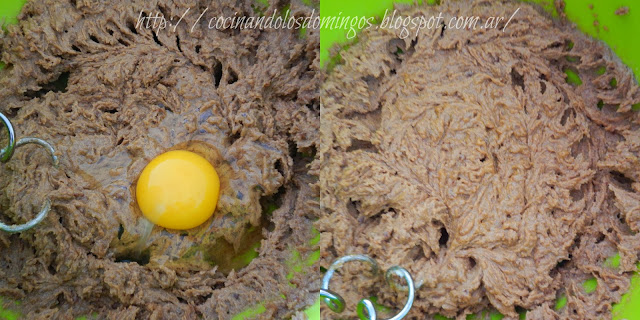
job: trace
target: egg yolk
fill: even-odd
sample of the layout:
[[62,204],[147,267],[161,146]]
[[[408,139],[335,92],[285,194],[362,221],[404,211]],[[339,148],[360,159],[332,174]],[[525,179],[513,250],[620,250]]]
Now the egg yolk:
[[138,180],[136,188],[136,196],[138,205],[144,216],[154,224],[170,229],[183,230],[189,229],[199,226],[213,215],[219,197],[220,185],[219,178],[214,168],[206,159],[199,155],[188,151],[177,150],[163,153],[152,160],[143,170]]

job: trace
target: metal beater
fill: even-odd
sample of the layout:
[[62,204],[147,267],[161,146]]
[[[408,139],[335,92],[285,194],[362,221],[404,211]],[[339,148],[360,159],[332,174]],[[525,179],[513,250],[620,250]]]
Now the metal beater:
[[[365,255],[348,255],[340,258],[333,262],[323,277],[322,286],[320,293],[321,299],[333,312],[340,313],[345,309],[345,301],[340,295],[330,290],[329,285],[330,281],[336,270],[346,263],[351,262],[358,261],[367,263],[371,266],[371,270],[374,275],[380,275],[379,267],[376,261],[370,257]],[[414,283],[410,274],[407,270],[399,266],[393,266],[385,272],[385,278],[388,284],[394,288],[409,292],[408,293],[407,301],[401,310],[394,316],[386,320],[398,320],[402,319],[407,315],[411,308],[415,297],[415,288]],[[376,310],[372,301],[368,299],[361,299],[357,306],[357,312],[360,319],[365,320],[377,320]],[[407,284],[406,286],[400,285],[393,280],[392,276],[397,276],[403,278]]]
[[[0,150],[0,162],[5,163],[11,159],[16,149],[24,145],[32,143],[37,144],[45,148],[51,154],[52,163],[55,167],[59,167],[59,160],[55,153],[54,148],[47,142],[39,138],[27,137],[22,138],[16,141],[15,132],[13,126],[8,118],[4,114],[0,113],[0,119],[5,127],[9,138],[8,145],[4,148]],[[45,199],[40,211],[35,218],[23,224],[15,225],[7,225],[1,222],[0,223],[0,230],[11,233],[23,232],[24,231],[32,228],[41,222],[46,217],[49,212],[51,207],[51,203],[49,199]]]

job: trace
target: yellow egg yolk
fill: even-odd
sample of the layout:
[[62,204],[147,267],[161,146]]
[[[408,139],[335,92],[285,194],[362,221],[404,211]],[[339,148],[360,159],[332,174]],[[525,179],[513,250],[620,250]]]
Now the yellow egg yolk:
[[185,230],[199,226],[213,215],[219,197],[220,185],[219,178],[214,168],[206,159],[199,155],[188,151],[177,150],[167,152],[156,157],[144,168],[138,180],[136,188],[136,196],[138,205],[144,216],[154,224],[170,229]]

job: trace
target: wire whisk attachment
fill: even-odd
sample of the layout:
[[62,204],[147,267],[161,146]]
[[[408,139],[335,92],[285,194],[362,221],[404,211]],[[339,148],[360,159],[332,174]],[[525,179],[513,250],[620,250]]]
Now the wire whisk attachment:
[[[321,300],[333,311],[337,313],[343,312],[346,304],[343,298],[338,294],[329,289],[329,283],[336,270],[343,266],[345,263],[358,261],[368,263],[371,267],[372,273],[376,276],[380,274],[380,269],[376,261],[370,257],[365,255],[348,255],[340,258],[333,262],[323,277],[322,286],[320,292]],[[408,291],[407,301],[401,310],[394,316],[386,320],[399,320],[404,318],[408,313],[412,307],[415,296],[415,288],[413,280],[409,272],[405,269],[399,266],[395,266],[388,269],[385,273],[385,278],[388,284],[392,287],[399,290]],[[357,312],[360,319],[365,320],[377,320],[377,314],[373,302],[368,299],[361,299],[357,306]],[[403,278],[406,282],[406,286],[398,283],[393,279],[393,275]]]
[[[0,150],[0,163],[6,163],[11,159],[16,149],[24,145],[32,143],[40,145],[48,151],[51,157],[52,163],[55,167],[59,167],[59,160],[55,153],[55,149],[47,142],[39,138],[27,137],[22,138],[16,141],[15,132],[13,126],[8,118],[4,114],[0,113],[0,119],[6,129],[8,136],[8,142],[7,146]],[[0,222],[0,230],[11,233],[23,232],[24,231],[32,228],[41,222],[48,214],[51,208],[51,203],[49,199],[45,199],[40,211],[35,218],[23,224],[17,225],[8,225]]]

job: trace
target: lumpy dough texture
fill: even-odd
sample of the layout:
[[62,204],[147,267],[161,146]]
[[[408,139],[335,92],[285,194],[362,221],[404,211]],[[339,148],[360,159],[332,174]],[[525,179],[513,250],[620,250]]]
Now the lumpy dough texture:
[[[430,17],[444,11],[445,23],[453,16],[480,16],[481,23],[491,16],[509,17],[520,8],[507,28],[466,30],[436,28],[401,40],[400,30],[372,29],[361,32],[358,44],[341,53],[343,60],[329,76],[321,92],[323,99],[320,160],[322,217],[317,225],[322,235],[322,265],[326,267],[339,256],[359,253],[374,256],[385,270],[396,264],[409,269],[419,287],[410,319],[421,319],[437,313],[458,319],[493,307],[512,320],[527,309],[527,319],[590,319],[611,318],[610,307],[626,292],[640,251],[639,219],[640,215],[640,117],[630,109],[640,101],[640,93],[632,74],[605,45],[584,35],[564,21],[554,21],[530,5],[505,1],[449,1],[438,7],[403,8],[402,15]],[[393,291],[381,278],[370,278],[365,266],[351,265],[343,276],[335,276],[331,287],[353,306],[364,297],[378,296],[378,303],[400,309],[407,295]],[[579,73],[582,85],[567,83],[565,69]],[[597,289],[589,294],[582,287],[583,281],[596,277]],[[566,295],[568,304],[556,311],[555,298]],[[620,253],[620,266],[610,266],[605,260]],[[328,309],[323,311],[323,317],[336,317]]]
[[[313,7],[298,1],[270,1],[267,5],[252,1],[67,1],[41,0],[27,2],[16,26],[10,26],[0,39],[4,70],[0,70],[0,110],[12,120],[20,137],[37,136],[54,144],[61,161],[60,168],[51,167],[46,153],[36,146],[21,147],[0,171],[0,219],[6,223],[21,223],[34,217],[45,198],[51,199],[52,209],[45,221],[31,231],[13,235],[0,232],[0,297],[22,300],[20,307],[27,319],[48,318],[69,319],[98,312],[101,318],[124,319],[227,319],[249,308],[264,311],[257,318],[276,319],[291,317],[315,301],[319,275],[307,260],[314,250],[311,222],[317,214],[318,190],[307,166],[316,147],[319,128],[318,32],[278,29],[226,30],[208,29],[208,21],[215,16],[255,16],[287,7],[297,16],[310,15]],[[177,148],[201,154],[214,165],[221,179],[221,194],[214,217],[201,226],[185,233],[156,227],[144,242],[145,227],[135,201],[135,182],[145,165],[158,155]],[[146,15],[173,18],[172,26],[159,30],[138,25],[141,11]],[[259,256],[243,269],[236,261],[259,244]]]

